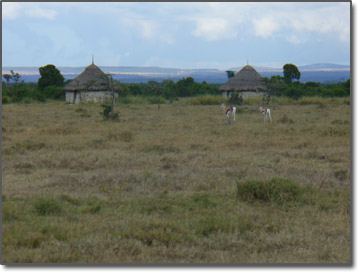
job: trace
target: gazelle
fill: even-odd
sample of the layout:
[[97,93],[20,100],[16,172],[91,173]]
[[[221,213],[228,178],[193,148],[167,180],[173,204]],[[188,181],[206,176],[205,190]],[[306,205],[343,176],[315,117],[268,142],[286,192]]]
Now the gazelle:
[[231,114],[232,118],[233,116],[234,122],[236,119],[236,108],[235,106],[231,107],[228,107],[224,105],[226,104],[222,103],[221,107],[224,112],[226,113],[227,119],[229,119]]
[[269,108],[262,108],[260,105],[260,110],[262,114],[264,117],[264,123],[266,123],[267,117],[268,116],[269,116],[270,122],[271,124],[272,122],[272,120],[270,110]]
[[227,107],[226,114],[227,123],[229,123],[230,125],[231,121],[231,117],[233,117],[234,121],[236,120],[235,115],[236,111],[236,107],[229,107],[228,109]]

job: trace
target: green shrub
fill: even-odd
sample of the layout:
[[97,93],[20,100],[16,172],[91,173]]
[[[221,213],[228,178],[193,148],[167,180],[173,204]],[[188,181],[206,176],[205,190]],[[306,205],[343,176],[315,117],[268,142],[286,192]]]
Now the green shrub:
[[230,96],[229,100],[229,104],[236,105],[241,105],[243,102],[243,98],[240,94],[236,93],[234,93]]
[[62,211],[61,204],[60,206],[59,202],[54,199],[38,198],[40,199],[37,199],[34,205],[35,211],[36,211],[38,215],[59,215]]
[[64,100],[65,98],[65,93],[63,87],[55,86],[46,86],[42,91],[43,96],[47,98],[60,100]]
[[2,96],[2,104],[5,104],[10,103],[10,98],[7,96]]
[[241,200],[248,202],[259,201],[277,204],[280,205],[289,202],[295,202],[301,200],[301,190],[298,184],[294,183],[290,180],[278,178],[274,178],[269,181],[254,180],[250,180],[243,182],[237,182],[237,197]]
[[115,121],[119,119],[119,115],[118,112],[112,112],[112,110],[111,105],[107,104],[103,104],[100,106],[104,109],[103,110],[100,114],[103,116],[104,120],[111,120]]

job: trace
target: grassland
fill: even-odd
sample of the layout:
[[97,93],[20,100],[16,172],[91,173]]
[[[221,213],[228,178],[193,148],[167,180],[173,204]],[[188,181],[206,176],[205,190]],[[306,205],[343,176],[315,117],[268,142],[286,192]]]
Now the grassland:
[[[161,105],[160,110],[154,105],[116,105],[120,115],[119,122],[103,121],[98,104],[67,105],[60,102],[40,104],[3,104],[2,118],[2,263],[332,263],[347,264],[351,262],[350,201],[350,106],[342,100],[325,99],[312,104],[307,103],[283,105],[276,101],[272,110],[273,124],[264,124],[256,105],[239,106],[236,122],[228,125],[219,106],[194,106],[184,102]],[[277,198],[261,198],[253,190],[275,179],[284,179],[294,187],[298,197],[287,199],[279,192]],[[252,198],[240,197],[241,192],[251,193]]]

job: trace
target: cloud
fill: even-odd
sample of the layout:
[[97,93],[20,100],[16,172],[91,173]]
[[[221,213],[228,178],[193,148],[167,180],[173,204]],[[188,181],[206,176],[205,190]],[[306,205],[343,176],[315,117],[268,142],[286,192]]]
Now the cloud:
[[255,16],[261,19],[252,19],[253,26],[255,35],[264,38],[273,36],[277,33],[284,34],[283,36],[292,35],[288,40],[297,44],[298,40],[293,38],[295,33],[303,33],[330,34],[338,36],[342,42],[348,42],[349,40],[350,27],[349,16],[349,5],[328,5],[324,3],[320,3],[309,5],[302,5],[302,3],[293,3],[290,5],[282,5],[281,9],[277,9],[279,4],[269,6],[266,10],[266,14],[270,14],[270,16],[265,16],[262,9],[258,10]]
[[6,2],[4,3],[3,4],[3,13],[2,15],[4,20],[14,20],[21,17],[25,17],[45,19],[52,19],[56,18],[57,14],[55,10],[42,7],[40,3],[22,3],[10,2]]
[[142,18],[130,17],[120,18],[120,24],[124,24],[126,28],[131,28],[134,35],[139,34],[140,37],[149,40],[157,40],[164,43],[169,44],[174,44],[175,40],[172,35],[172,34],[165,30],[165,26],[158,21],[156,21],[153,19]]
[[214,41],[224,39],[228,39],[233,38],[237,36],[237,33],[232,25],[230,25],[230,22],[223,18],[201,18],[195,20],[196,25],[194,31],[193,29],[192,33],[194,36],[203,38],[209,41]]
[[287,41],[293,44],[302,44],[303,42],[303,41],[299,39],[294,35],[293,35],[288,38],[286,38]]
[[271,17],[263,17],[265,18],[255,19],[252,22],[255,34],[255,35],[263,38],[267,38],[273,35],[273,33],[279,30],[280,29],[280,25],[275,18]]
[[56,18],[57,14],[58,13],[54,10],[47,9],[41,8],[37,6],[34,7],[29,9],[25,12],[29,17],[36,18],[50,19],[51,20]]
[[16,19],[19,15],[21,11],[21,5],[20,3],[12,2],[6,2],[2,4],[2,18],[5,20],[10,19],[8,20]]
[[287,23],[295,30],[304,32],[304,31],[324,34],[327,33],[333,33],[339,36],[340,40],[344,42],[348,42],[350,30],[349,17],[350,16],[348,6],[339,5],[334,7],[330,6],[321,8],[313,10],[306,10],[292,14],[288,18]]

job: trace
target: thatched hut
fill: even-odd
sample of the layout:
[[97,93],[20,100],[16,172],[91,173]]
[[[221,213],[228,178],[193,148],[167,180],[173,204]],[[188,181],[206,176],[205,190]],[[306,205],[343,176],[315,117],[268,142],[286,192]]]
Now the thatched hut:
[[112,94],[110,88],[108,79],[104,72],[97,66],[93,62],[87,68],[70,83],[63,89],[66,93],[66,102],[75,104],[79,102],[83,102],[92,101],[96,102],[99,101],[111,100]]
[[225,98],[231,96],[232,93],[237,92],[244,97],[254,96],[258,96],[263,95],[267,88],[262,84],[261,80],[261,76],[251,65],[246,65],[234,76],[228,79],[230,80],[219,88]]

